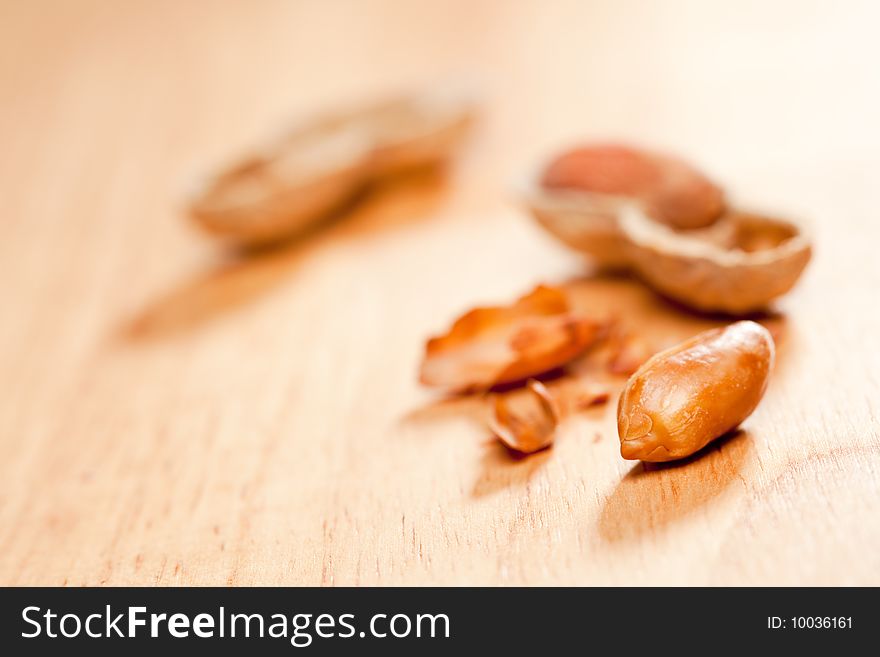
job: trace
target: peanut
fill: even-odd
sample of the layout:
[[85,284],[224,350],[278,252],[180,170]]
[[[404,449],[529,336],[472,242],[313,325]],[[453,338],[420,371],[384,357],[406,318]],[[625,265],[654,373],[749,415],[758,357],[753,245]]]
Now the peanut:
[[794,286],[811,258],[811,238],[803,226],[795,222],[762,215],[734,210],[725,213],[710,227],[697,230],[677,230],[651,218],[641,204],[605,194],[545,189],[531,181],[521,188],[522,194],[536,220],[566,245],[589,256],[593,262],[601,267],[633,271],[647,284],[661,294],[700,311],[742,314],[762,309]]
[[549,189],[573,189],[596,193],[628,197],[641,201],[653,218],[677,228],[697,228],[712,224],[721,214],[725,205],[723,191],[700,172],[680,159],[619,144],[594,144],[566,152],[551,162],[544,172],[542,182]]
[[768,330],[753,321],[740,321],[724,327],[707,331],[652,357],[634,373],[625,386],[618,403],[618,426],[622,458],[653,462],[670,461],[688,456],[736,427],[751,414],[763,396],[774,359],[775,346]]

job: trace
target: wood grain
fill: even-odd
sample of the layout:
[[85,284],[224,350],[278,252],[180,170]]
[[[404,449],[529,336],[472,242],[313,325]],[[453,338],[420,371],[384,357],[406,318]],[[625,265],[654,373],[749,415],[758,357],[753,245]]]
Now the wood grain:
[[[877,183],[880,158],[877,4],[868,2],[308,2],[42,2],[0,4],[0,182],[2,186],[0,348],[0,584],[880,584],[880,344]],[[812,220],[817,248],[811,268],[771,318],[781,342],[779,363],[766,398],[741,432],[684,464],[647,468],[619,459],[612,404],[568,419],[554,449],[516,462],[488,436],[480,399],[446,400],[415,383],[423,341],[471,305],[511,300],[538,282],[567,283],[582,307],[617,313],[662,342],[718,322],[684,314],[630,280],[591,278],[582,263],[535,227],[509,193],[510,182],[555,148],[580,138],[616,137],[672,150],[699,163],[725,184],[743,205]],[[485,109],[478,133],[450,174],[418,176],[378,189],[340,220],[280,250],[247,260],[223,252],[184,221],[177,202],[189,176],[288,119],[326,105],[466,76],[484,89]]]

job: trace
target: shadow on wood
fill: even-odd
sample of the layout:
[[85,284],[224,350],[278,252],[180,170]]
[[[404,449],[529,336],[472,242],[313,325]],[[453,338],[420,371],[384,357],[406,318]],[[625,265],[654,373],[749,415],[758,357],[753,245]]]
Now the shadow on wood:
[[122,338],[131,340],[150,339],[190,330],[247,304],[281,285],[304,260],[320,249],[373,232],[392,229],[431,215],[437,207],[448,186],[443,169],[436,168],[407,173],[376,185],[324,220],[299,234],[271,247],[227,250],[220,258],[219,262],[152,301],[121,329]]
[[482,429],[486,427],[486,421],[488,412],[487,401],[485,395],[448,395],[430,401],[409,411],[400,418],[399,422],[403,425],[416,425],[449,421],[459,421],[463,419],[471,422]]
[[658,532],[685,516],[698,510],[710,503],[736,481],[741,479],[740,472],[754,446],[746,430],[737,430],[715,441],[687,459],[666,463],[637,463],[624,477],[606,501],[598,522],[599,535],[607,542],[638,539],[645,532]]
[[498,440],[494,438],[487,445],[481,461],[481,473],[473,485],[472,496],[476,498],[484,497],[506,489],[524,486],[550,459],[553,452],[552,447],[530,455],[525,455],[514,452],[506,447]]

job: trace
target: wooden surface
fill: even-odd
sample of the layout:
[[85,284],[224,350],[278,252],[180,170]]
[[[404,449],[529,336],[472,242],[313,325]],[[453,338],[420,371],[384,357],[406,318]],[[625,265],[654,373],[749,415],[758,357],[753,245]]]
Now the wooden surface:
[[[877,8],[870,2],[337,2],[42,2],[0,4],[0,198],[0,270],[4,280],[0,317],[0,584],[880,584],[880,339],[877,189],[880,155]],[[714,323],[668,307],[632,281],[588,278],[583,264],[535,227],[509,194],[510,182],[549,152],[579,137],[620,137],[677,151],[707,168],[744,204],[812,221],[816,257],[795,291],[779,303],[780,360],[766,398],[738,435],[684,465],[647,469],[619,458],[612,404],[567,420],[554,450],[515,462],[486,433],[480,399],[447,400],[415,383],[423,340],[473,304],[509,301],[539,282],[569,282],[580,305],[623,316],[661,341]],[[336,103],[461,76],[482,87],[486,107],[478,131],[449,177],[422,176],[376,191],[364,204],[326,229],[258,259],[236,261],[186,223],[177,203],[190,175],[294,116]]]

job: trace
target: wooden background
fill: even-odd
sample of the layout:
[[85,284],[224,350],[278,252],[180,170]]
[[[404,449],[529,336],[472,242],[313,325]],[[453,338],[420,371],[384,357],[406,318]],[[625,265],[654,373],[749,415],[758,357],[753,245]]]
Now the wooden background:
[[[0,273],[0,584],[880,584],[880,285],[878,196],[880,89],[876,2],[529,2],[523,1],[121,2],[23,1],[0,4]],[[779,364],[766,398],[740,434],[683,465],[647,469],[619,458],[611,405],[568,419],[554,450],[515,462],[489,437],[480,399],[447,400],[415,383],[423,341],[473,304],[511,300],[538,282],[569,282],[582,306],[619,314],[664,340],[714,323],[676,311],[630,280],[590,279],[582,262],[536,228],[509,193],[511,181],[559,146],[588,138],[622,138],[680,152],[722,180],[741,203],[812,221],[817,255],[798,287],[778,305]],[[199,234],[179,212],[188,177],[290,118],[335,103],[463,77],[482,88],[486,103],[479,129],[449,177],[421,176],[375,191],[360,207],[326,229],[261,258],[239,260]]]

